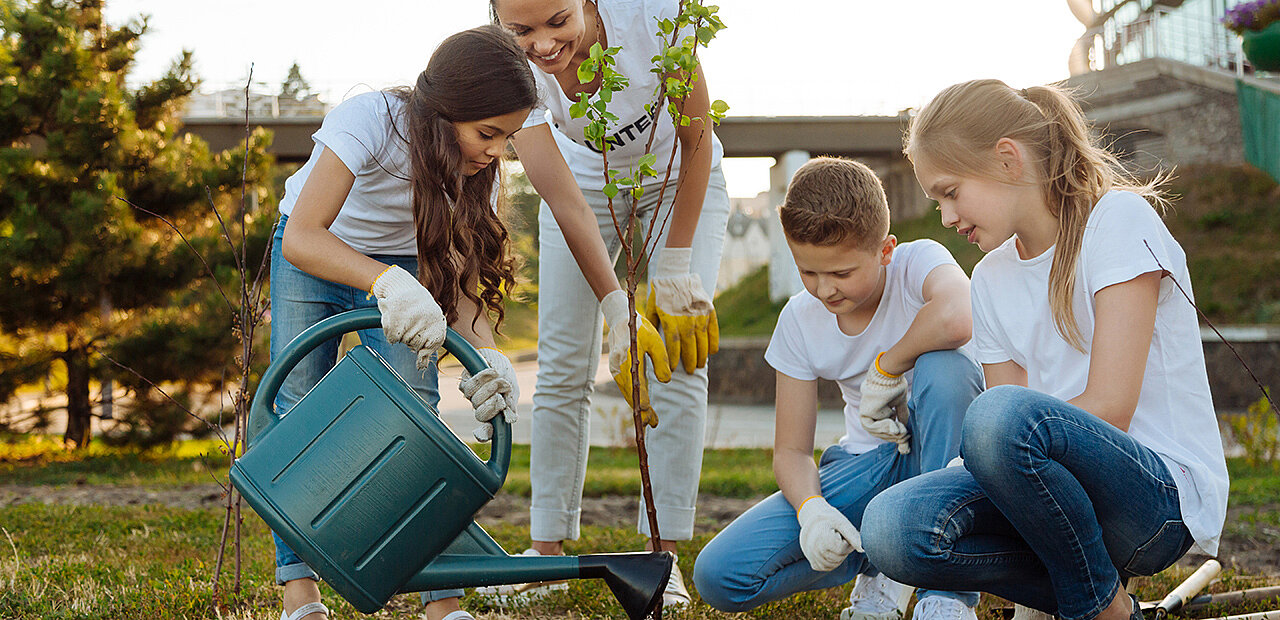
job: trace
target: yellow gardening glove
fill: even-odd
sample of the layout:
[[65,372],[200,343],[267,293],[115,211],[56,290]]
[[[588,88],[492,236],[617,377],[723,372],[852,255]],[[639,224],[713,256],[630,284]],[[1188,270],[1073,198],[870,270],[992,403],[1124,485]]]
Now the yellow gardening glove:
[[[629,315],[625,290],[617,290],[608,294],[600,303],[609,330],[607,340],[610,371],[618,387],[629,404],[636,408],[632,398],[633,384],[629,331]],[[640,355],[639,364],[639,405],[642,421],[652,428],[658,424],[658,416],[650,405],[646,371],[646,355],[652,364],[655,377],[663,383],[671,379],[671,370],[667,355],[660,336],[652,324],[642,316],[637,316],[637,349]]]
[[712,301],[704,290],[698,275],[689,272],[692,248],[666,248],[662,250],[650,282],[647,307],[651,322],[661,328],[669,359],[681,361],[685,371],[691,375],[697,368],[705,368],[708,356],[718,351],[719,343],[718,321]]

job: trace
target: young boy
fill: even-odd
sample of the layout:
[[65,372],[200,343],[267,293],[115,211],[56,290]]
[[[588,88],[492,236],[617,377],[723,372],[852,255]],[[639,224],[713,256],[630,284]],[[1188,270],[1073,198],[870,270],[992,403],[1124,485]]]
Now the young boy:
[[[885,488],[922,472],[942,468],[958,454],[962,415],[982,387],[981,371],[969,356],[957,350],[969,340],[972,329],[968,279],[945,248],[930,239],[899,244],[889,232],[889,212],[883,188],[870,168],[850,160],[823,157],[809,161],[795,173],[779,213],[786,237],[806,290],[791,298],[781,313],[764,359],[776,370],[776,424],[773,466],[780,490],[740,516],[706,546],[697,559],[693,578],[700,596],[714,608],[740,612],[800,591],[839,586],[857,577],[849,606],[841,613],[841,620],[890,620],[900,617],[911,590],[879,574],[864,557],[857,528],[868,501]],[[823,453],[817,467],[813,459],[818,379],[836,380],[843,394],[846,434]],[[973,620],[978,593],[920,592],[915,618]]]

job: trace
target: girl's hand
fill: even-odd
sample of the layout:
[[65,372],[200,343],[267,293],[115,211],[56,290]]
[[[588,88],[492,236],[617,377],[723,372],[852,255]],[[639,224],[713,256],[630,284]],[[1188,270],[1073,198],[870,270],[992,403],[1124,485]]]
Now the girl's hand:
[[681,360],[685,371],[691,375],[697,368],[705,367],[709,355],[718,351],[719,339],[718,322],[712,300],[706,295],[698,275],[689,272],[692,248],[663,248],[650,284],[648,305],[650,322],[662,329],[669,360]]
[[619,289],[608,294],[600,303],[608,329],[607,343],[610,371],[616,383],[629,405],[635,407],[632,396],[634,381],[638,380],[641,416],[644,423],[653,428],[658,424],[658,416],[650,405],[645,368],[645,356],[649,356],[656,378],[663,383],[671,379],[671,370],[666,350],[657,331],[651,323],[642,316],[636,316],[637,326],[637,349],[640,356],[639,377],[633,379],[631,372],[631,354],[628,322],[630,318],[625,291]]
[[[383,327],[387,340],[392,343],[402,342],[418,353],[418,368],[424,369],[424,359],[430,362],[430,354],[441,346],[445,338],[447,324],[442,310],[426,288],[414,277],[400,267],[393,265],[375,279],[370,292],[376,297]],[[427,350],[428,356],[420,355]]]
[[464,370],[459,383],[459,390],[472,402],[476,420],[482,423],[472,431],[477,441],[486,442],[493,437],[493,426],[490,420],[501,413],[508,424],[514,424],[517,420],[517,405],[519,398],[519,389],[513,366],[505,355],[498,349],[484,346],[477,351],[490,367],[474,375]]

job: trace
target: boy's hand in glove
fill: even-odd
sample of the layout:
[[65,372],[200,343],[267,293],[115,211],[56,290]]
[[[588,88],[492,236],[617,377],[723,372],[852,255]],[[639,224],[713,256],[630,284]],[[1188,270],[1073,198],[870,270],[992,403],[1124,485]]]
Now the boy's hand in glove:
[[828,572],[838,567],[852,551],[863,551],[859,532],[845,516],[833,507],[822,496],[813,496],[803,502],[797,516],[801,529],[799,539],[803,553],[815,571]]
[[879,366],[880,353],[867,371],[860,389],[859,418],[862,427],[875,437],[898,443],[898,453],[905,454],[910,453],[910,433],[897,416],[907,414],[907,395],[908,384],[902,375],[891,375],[881,370]]

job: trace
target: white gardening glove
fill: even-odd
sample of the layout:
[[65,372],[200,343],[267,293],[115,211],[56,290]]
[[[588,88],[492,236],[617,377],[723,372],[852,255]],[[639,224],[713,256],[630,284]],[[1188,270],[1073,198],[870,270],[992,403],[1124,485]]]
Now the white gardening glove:
[[946,468],[957,467],[964,468],[964,462],[963,457],[957,456],[951,460],[947,463]]
[[691,375],[697,368],[705,368],[708,356],[718,351],[719,339],[718,321],[712,301],[704,290],[698,274],[690,273],[692,248],[666,248],[662,250],[654,270],[651,274],[647,307],[648,318],[653,325],[661,328],[670,362],[681,360],[685,371]]
[[799,538],[802,551],[815,571],[828,572],[838,567],[852,551],[863,552],[860,534],[849,520],[820,496],[813,496],[803,502],[797,516],[801,528]]
[[902,375],[894,376],[889,375],[880,370],[878,360],[883,353],[880,353],[865,374],[865,378],[860,389],[859,419],[862,426],[870,434],[883,440],[897,442],[899,453],[906,454],[910,452],[910,433],[898,417],[907,415],[907,395],[908,383]]
[[493,426],[490,420],[500,413],[509,424],[514,424],[517,420],[517,405],[519,398],[519,389],[514,369],[507,357],[498,349],[486,347],[477,351],[490,367],[472,375],[464,369],[459,384],[459,389],[472,402],[476,420],[482,423],[473,430],[474,437],[481,442],[489,441],[493,435]]
[[[632,401],[632,386],[628,305],[626,292],[620,289],[608,294],[601,302],[601,307],[608,330],[607,343],[610,371],[618,387],[629,405],[636,406]],[[640,412],[643,423],[654,428],[659,422],[657,415],[650,405],[646,372],[646,355],[653,366],[654,374],[661,383],[671,380],[671,371],[666,350],[657,331],[651,323],[642,316],[637,315],[637,350],[640,356],[639,371]]]
[[447,324],[441,308],[429,292],[416,278],[394,264],[375,279],[370,291],[376,298],[386,339],[392,343],[404,343],[418,354],[418,369],[427,369],[430,365],[432,353],[441,346],[445,338]]

